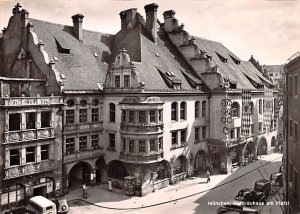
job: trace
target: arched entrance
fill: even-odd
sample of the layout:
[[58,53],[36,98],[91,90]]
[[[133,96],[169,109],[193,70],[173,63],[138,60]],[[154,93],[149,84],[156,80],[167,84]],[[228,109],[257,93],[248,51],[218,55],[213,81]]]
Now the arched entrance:
[[128,176],[127,170],[123,163],[120,161],[116,160],[109,162],[107,173],[108,173],[108,177],[119,180],[124,180],[124,177]]
[[34,182],[34,183],[32,187],[32,196],[36,196],[40,195],[46,197],[50,197],[54,196],[55,186],[55,182],[54,178],[50,177],[43,177],[45,178],[40,178]]
[[69,187],[73,185],[74,183],[81,184],[85,183],[86,184],[90,184],[90,176],[92,171],[92,167],[87,163],[82,161],[74,165],[71,169],[69,173]]
[[249,162],[254,158],[255,154],[255,145],[253,141],[249,141],[246,145],[245,148],[244,159],[245,157],[245,162]]
[[165,160],[163,160],[159,165],[157,173],[157,177],[156,180],[161,180],[167,178],[171,177],[170,176],[170,164]]
[[186,157],[185,157],[182,155],[180,156],[175,160],[173,170],[173,174],[175,175],[180,173],[188,171],[187,170],[187,161]]
[[277,143],[275,136],[273,136],[271,140],[271,147],[273,147],[278,146],[276,145]]
[[199,150],[196,155],[194,161],[194,170],[198,172],[205,170],[206,162],[206,152],[203,150]]
[[268,147],[267,146],[267,142],[265,138],[261,138],[259,141],[258,148],[258,156],[259,154],[262,155],[267,155],[267,151]]
[[105,163],[104,157],[103,156],[99,158],[96,162],[96,183],[99,184],[103,183],[106,177],[107,173],[107,167]]

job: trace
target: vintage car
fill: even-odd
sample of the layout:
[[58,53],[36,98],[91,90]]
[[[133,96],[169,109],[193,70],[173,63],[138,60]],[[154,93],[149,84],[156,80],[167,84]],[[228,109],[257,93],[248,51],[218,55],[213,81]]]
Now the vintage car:
[[57,213],[62,214],[64,214],[68,212],[69,211],[69,207],[67,201],[65,197],[61,196],[62,197],[57,197],[53,199],[51,199],[56,205],[57,209]]
[[254,191],[258,192],[262,192],[266,197],[269,196],[269,195],[271,191],[271,183],[273,183],[269,180],[263,179],[259,180],[258,180],[255,182]]
[[234,201],[234,202],[229,203],[225,205],[221,206],[217,209],[217,214],[233,213],[248,214],[257,214],[259,213],[258,210],[247,207],[242,205],[242,203],[238,201]]
[[282,187],[283,185],[283,173],[281,172],[277,172],[275,173],[271,173],[270,180],[273,181],[271,182],[275,184],[275,186]]
[[235,199],[236,200],[244,202],[260,202],[265,201],[267,197],[265,196],[263,192],[257,192],[252,189],[246,188],[241,190],[240,190]]

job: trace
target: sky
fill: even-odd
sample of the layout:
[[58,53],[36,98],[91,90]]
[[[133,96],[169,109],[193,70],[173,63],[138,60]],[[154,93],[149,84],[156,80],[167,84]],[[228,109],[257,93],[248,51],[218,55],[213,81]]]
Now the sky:
[[78,0],[0,0],[0,30],[7,26],[9,18],[12,14],[12,9],[18,1],[29,13],[29,17],[67,25],[72,25],[72,21],[70,17],[75,14],[80,13],[84,15],[83,26],[84,29],[113,34],[117,33],[120,29],[121,24],[119,14],[121,11],[132,8],[137,8],[139,12],[145,17],[144,5],[156,2],[159,6],[158,11],[158,19],[163,22],[163,12],[172,9],[176,12],[175,16],[180,24],[183,23],[187,32],[192,35],[220,42],[241,59],[247,61],[252,54],[262,65],[274,65],[286,63],[287,59],[300,50],[300,0],[188,0]]

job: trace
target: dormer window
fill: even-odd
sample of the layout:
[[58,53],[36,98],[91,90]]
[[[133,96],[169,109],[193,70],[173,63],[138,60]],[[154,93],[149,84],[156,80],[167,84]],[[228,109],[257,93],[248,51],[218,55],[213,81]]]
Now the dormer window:
[[230,55],[229,55],[231,58],[235,63],[235,64],[239,65],[240,64],[240,60],[239,60],[234,57]]
[[169,77],[175,77],[175,74],[172,72],[166,72],[166,75]]
[[181,89],[181,83],[173,83],[173,89]]
[[223,63],[227,63],[227,58],[226,58],[222,56],[216,52],[216,53],[220,59]]
[[57,49],[59,53],[70,54],[71,47],[69,45],[62,37],[58,36],[55,37],[55,38],[57,46]]

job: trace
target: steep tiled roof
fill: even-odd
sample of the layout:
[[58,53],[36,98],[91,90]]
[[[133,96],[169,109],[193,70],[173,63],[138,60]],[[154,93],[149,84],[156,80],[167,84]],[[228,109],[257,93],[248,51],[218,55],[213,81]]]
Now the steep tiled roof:
[[[263,84],[260,78],[262,78],[266,81],[271,84],[270,80],[266,79],[263,75],[252,63],[248,62],[242,61],[233,53],[229,50],[222,44],[218,42],[213,41],[197,37],[194,37],[196,43],[201,50],[207,50],[207,55],[212,56],[212,65],[213,67],[216,63],[219,67],[217,71],[225,77],[227,77],[231,80],[237,82],[237,89],[253,89],[255,88],[249,79],[250,77],[254,81],[259,84]],[[226,62],[222,61],[222,58],[226,59]],[[248,79],[245,75],[245,73],[248,77]]]
[[[34,19],[30,19],[30,22],[34,25],[33,30],[37,35],[39,40],[41,40],[45,45],[45,50],[48,54],[50,59],[56,56],[58,60],[55,65],[58,71],[65,76],[64,83],[64,90],[98,90],[97,82],[104,82],[108,65],[105,61],[110,52],[109,44],[110,42],[110,35],[91,31],[83,30],[83,43],[77,40],[74,34],[73,27],[51,23]],[[59,52],[58,49],[57,43],[64,48],[71,49],[69,54]],[[97,56],[94,55],[95,52]]]

